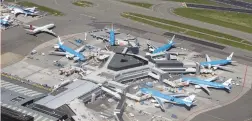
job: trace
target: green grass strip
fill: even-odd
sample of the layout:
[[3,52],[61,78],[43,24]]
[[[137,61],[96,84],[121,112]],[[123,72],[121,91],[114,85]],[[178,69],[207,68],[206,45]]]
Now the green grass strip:
[[57,10],[53,9],[43,6],[30,2],[26,1],[21,1],[16,4],[26,7],[37,7],[38,10],[42,11],[47,12],[52,15],[57,16],[61,16],[65,15],[61,12]]
[[183,33],[187,30],[183,29],[177,27],[165,25],[154,22],[139,18],[131,16],[127,16],[126,14],[121,14],[122,17],[129,18],[129,19],[144,23],[149,25],[153,25],[152,26],[164,29],[171,31],[173,31],[179,33]]
[[241,42],[243,39],[226,34],[222,33],[221,33],[214,31],[206,29],[193,26],[186,24],[181,23],[174,21],[164,19],[160,18],[152,17],[153,16],[148,16],[140,14],[134,13],[128,13],[128,14],[144,18],[160,22],[167,24],[169,24],[175,26],[176,26],[187,29],[200,32],[212,35],[219,37],[220,37],[233,40],[239,42]]
[[140,2],[124,1],[122,1],[120,2],[127,3],[128,4],[137,6],[145,8],[151,8],[152,5],[153,7],[153,4]]
[[86,7],[90,7],[94,4],[93,3],[88,1],[79,0],[72,3],[73,4],[77,6]]
[[209,23],[214,24],[225,27],[241,31],[249,33],[252,33],[252,15],[243,13],[232,12],[228,12],[211,10],[196,9],[188,8],[178,8],[174,10],[174,13],[181,16]]
[[[143,17],[141,18],[133,16],[130,15],[132,14],[124,13],[120,15],[122,16],[129,19],[144,23],[155,27],[160,28],[173,32],[182,33],[191,36],[215,42],[231,46],[247,50],[252,51],[252,46],[251,46],[241,43],[234,41],[229,40],[224,38],[220,38],[206,34],[199,32],[192,31],[187,29],[184,29],[177,27],[166,25],[167,24],[158,23],[152,20],[149,20]],[[249,44],[248,42],[247,44]]]
[[244,49],[251,51],[252,51],[252,46],[246,45],[242,43],[238,43],[233,41],[231,41],[224,39],[218,38],[208,35],[200,33],[198,33],[193,31],[189,31],[184,34],[192,36],[194,37],[201,38],[211,41],[219,43],[226,45],[227,45],[239,48]]
[[191,3],[200,4],[213,5],[219,5],[217,3],[207,0],[165,0],[168,1],[181,2]]

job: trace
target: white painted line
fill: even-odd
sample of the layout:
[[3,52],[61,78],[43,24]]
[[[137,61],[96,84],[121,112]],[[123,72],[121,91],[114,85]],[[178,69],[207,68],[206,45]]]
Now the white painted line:
[[7,104],[2,103],[4,104],[1,105],[5,107]]
[[27,111],[25,109],[22,113],[26,114]]
[[8,85],[13,83],[5,82],[0,84],[3,85]]
[[7,83],[9,84],[2,84],[1,87],[7,87],[5,86],[14,85],[11,83]]
[[14,110],[18,108],[16,107],[11,108]]
[[38,114],[35,113],[33,116],[35,118]]
[[44,120],[41,121],[45,121],[49,118],[45,118]]
[[43,93],[36,93],[29,96],[32,97],[37,95],[41,94]]
[[19,87],[15,87],[8,90],[15,90],[23,88],[24,87],[17,86]]
[[26,89],[28,90],[21,91],[18,93],[23,93],[24,94],[32,91],[34,90]]
[[23,87],[23,88],[15,90],[13,91],[15,92],[17,92],[28,89],[26,88]]
[[35,121],[37,121],[43,117],[43,116],[40,115],[39,117],[34,120]]
[[23,95],[28,95],[28,96],[32,94],[37,93],[37,91],[33,91],[26,93]]
[[3,87],[6,89],[17,87],[19,85],[9,85],[11,86]]
[[28,115],[30,115],[31,117],[32,112],[28,112],[27,116]]
[[4,84],[9,84],[9,82],[3,81],[1,81],[2,86]]

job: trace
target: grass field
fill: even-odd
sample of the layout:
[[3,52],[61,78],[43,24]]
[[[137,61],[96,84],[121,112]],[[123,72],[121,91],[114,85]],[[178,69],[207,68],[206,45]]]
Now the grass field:
[[147,24],[155,27],[160,28],[173,32],[182,33],[191,36],[207,40],[223,44],[235,47],[252,51],[252,45],[247,45],[252,43],[249,42],[233,36],[221,33],[210,30],[205,29],[185,24],[180,23],[173,21],[163,19],[159,18],[152,17],[134,13],[124,13],[120,15],[126,18]]
[[89,7],[93,5],[93,3],[91,2],[80,0],[78,0],[72,3],[73,4],[77,6],[85,7]]
[[57,16],[61,16],[65,15],[61,12],[57,10],[53,9],[43,6],[30,2],[26,1],[21,1],[16,4],[26,7],[37,7],[38,10],[42,11],[47,12],[52,15]]
[[167,0],[165,1],[169,1],[182,2],[191,3],[200,4],[213,5],[217,5],[217,3],[207,0]]
[[241,13],[233,12],[229,12],[210,10],[194,9],[190,8],[178,8],[174,10],[174,13],[181,16],[197,20],[209,23],[214,24],[225,27],[234,29],[245,32],[250,33],[252,33],[252,15],[250,14]]
[[124,1],[122,1],[120,2],[127,3],[128,4],[137,6],[145,8],[149,8],[154,4],[140,2]]
[[242,1],[248,2],[252,2],[252,0],[244,0]]

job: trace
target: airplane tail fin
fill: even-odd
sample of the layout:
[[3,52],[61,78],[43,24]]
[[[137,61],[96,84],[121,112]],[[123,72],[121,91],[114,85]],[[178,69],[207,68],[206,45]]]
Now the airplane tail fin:
[[191,106],[196,96],[197,95],[191,95],[187,97],[182,100],[186,102],[185,103],[189,108]]
[[206,62],[210,62],[211,60],[209,56],[208,55],[207,53],[206,56]]
[[149,51],[151,52],[155,50],[155,47],[148,42],[147,41],[147,46]]
[[234,53],[233,51],[227,58],[227,60],[232,60],[232,57]]
[[226,90],[227,89],[230,91],[232,87],[232,82],[231,84],[232,78],[229,79],[222,84],[225,86]]
[[58,44],[63,45],[63,43],[60,37],[58,35]]
[[170,41],[169,43],[172,44],[175,37],[175,34]]

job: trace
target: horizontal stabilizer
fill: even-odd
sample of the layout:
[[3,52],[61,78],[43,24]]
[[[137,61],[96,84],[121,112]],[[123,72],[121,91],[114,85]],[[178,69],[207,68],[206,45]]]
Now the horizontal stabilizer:
[[195,95],[191,95],[187,97],[182,100],[186,102],[184,103],[189,107],[191,107],[192,103],[193,103],[196,96]]

